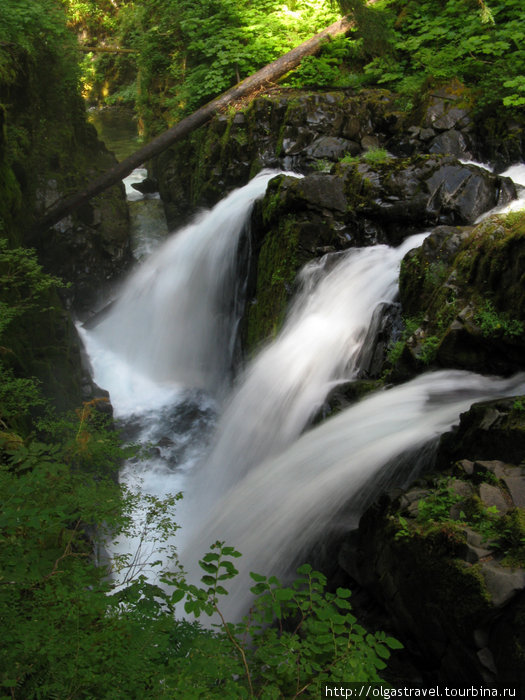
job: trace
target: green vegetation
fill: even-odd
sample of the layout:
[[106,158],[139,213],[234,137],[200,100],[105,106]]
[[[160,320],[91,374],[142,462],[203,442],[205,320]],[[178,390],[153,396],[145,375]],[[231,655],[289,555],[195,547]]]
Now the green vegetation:
[[[483,541],[502,556],[501,565],[512,567],[525,566],[525,509],[513,508],[504,514],[499,512],[497,506],[486,506],[474,490],[468,496],[468,483],[451,476],[445,476],[433,481],[428,495],[418,501],[416,518],[409,518],[398,515],[396,523],[396,532],[394,536],[395,540],[432,535],[445,529],[449,535],[461,541],[464,536],[461,529],[468,526],[480,534]],[[489,483],[498,487],[501,483],[490,471],[473,476],[470,483]]]
[[525,328],[524,323],[516,319],[509,318],[507,313],[498,313],[494,307],[493,302],[487,301],[479,311],[476,317],[476,321],[479,325],[484,336],[489,337],[493,337],[501,335],[511,338],[523,335]]
[[375,149],[370,149],[364,153],[362,157],[368,163],[372,165],[379,165],[388,161],[391,157],[385,149],[381,148],[373,148]]
[[477,104],[480,108],[498,104],[513,108],[525,104],[525,83],[522,76],[525,62],[525,54],[520,37],[524,16],[523,4],[518,0],[490,0],[489,5],[468,0],[450,0],[446,3],[437,3],[432,0],[417,2],[398,0],[386,4],[390,13],[392,56],[378,56],[362,67],[369,81],[390,87],[412,98],[431,81],[445,81],[456,78],[475,89]]
[[[134,50],[137,70],[136,99],[138,110],[149,132],[160,129],[201,105],[300,43],[335,20],[338,14],[323,0],[296,0],[290,6],[271,0],[250,4],[241,0],[197,0],[135,0],[122,7],[118,14],[119,25],[116,37],[120,45]],[[126,95],[130,95],[134,92],[128,85]]]
[[[485,343],[489,354],[491,345],[483,339],[504,341],[509,344],[515,344],[524,334],[525,300],[520,272],[523,258],[523,236],[525,220],[525,212],[517,212],[504,216],[495,216],[482,221],[457,245],[449,248],[449,238],[440,241],[438,250],[423,247],[405,257],[401,265],[400,280],[400,293],[404,311],[408,318],[420,319],[422,329],[415,353],[422,362],[432,361],[447,339],[452,324],[462,311],[469,330]],[[473,355],[467,351],[463,356],[459,347],[455,347],[453,361],[464,367],[472,368]],[[397,346],[392,364],[401,357],[403,346]],[[452,228],[450,236],[456,232]]]

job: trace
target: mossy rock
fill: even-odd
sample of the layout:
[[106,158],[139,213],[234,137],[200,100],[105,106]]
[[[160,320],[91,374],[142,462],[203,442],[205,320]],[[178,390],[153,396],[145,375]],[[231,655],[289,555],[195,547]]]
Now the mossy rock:
[[[415,321],[418,331],[406,340],[407,350],[414,358],[414,369],[429,364],[466,369],[487,373],[510,374],[522,369],[525,361],[525,213],[518,212],[503,216],[493,216],[473,227],[438,227],[419,249],[410,252],[402,262],[400,277],[400,297],[405,320]],[[425,347],[433,351],[425,359]]]
[[282,324],[287,306],[292,294],[293,283],[300,265],[298,253],[299,229],[292,215],[279,220],[278,224],[267,233],[258,257],[257,268],[257,283],[254,300],[247,309],[245,322],[246,332],[245,347],[249,353],[265,339],[275,336]]
[[49,399],[60,411],[71,409],[80,405],[83,399],[82,385],[86,378],[82,366],[80,342],[75,328],[68,313],[63,310],[58,297],[54,294],[49,297],[49,305],[45,311],[36,310],[28,312],[9,327],[1,340],[7,351],[3,356],[3,360],[7,366],[12,368],[17,377],[35,377],[41,385],[43,395]]
[[472,460],[499,460],[512,464],[520,464],[525,456],[525,411],[515,409],[516,399],[511,398],[476,403],[466,412],[461,415],[459,425],[456,431],[446,434],[441,440],[439,454],[439,463],[443,464],[465,458]]

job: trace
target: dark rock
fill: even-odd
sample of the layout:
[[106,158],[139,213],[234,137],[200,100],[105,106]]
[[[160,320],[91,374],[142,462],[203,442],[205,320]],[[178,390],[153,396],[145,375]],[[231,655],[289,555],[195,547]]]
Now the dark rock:
[[514,507],[519,508],[525,508],[525,470],[516,468],[514,471],[519,472],[515,475],[503,475],[501,478],[507,488]]
[[464,127],[471,123],[470,112],[465,108],[454,106],[452,106],[447,109],[443,109],[443,113],[435,118],[432,124],[433,128],[444,131]]
[[501,490],[495,486],[487,483],[482,483],[480,486],[479,493],[482,503],[487,507],[493,507],[497,508],[499,514],[504,514],[509,511],[511,506],[508,504]]
[[337,161],[341,159],[345,154],[356,155],[360,152],[359,146],[354,142],[338,137],[327,136],[318,138],[305,149],[305,154],[315,159],[327,159]]
[[[425,181],[430,195],[427,207],[429,211],[445,223],[472,223],[484,212],[492,208],[497,204],[499,188],[496,178],[487,172],[474,166],[466,166],[457,164],[445,165],[437,170]],[[446,222],[442,219],[452,219]]]
[[471,159],[472,155],[468,140],[463,133],[454,129],[450,129],[434,137],[429,145],[429,152],[433,153],[453,155],[459,158]]
[[520,463],[525,453],[525,415],[513,410],[514,399],[502,399],[474,404],[469,411],[461,415],[458,430],[453,434],[447,434],[442,438],[439,459],[440,463],[446,463],[460,459],[467,455],[472,460],[496,460],[500,459],[510,464],[516,464]]
[[311,174],[300,180],[293,180],[288,182],[290,197],[293,200],[292,207],[297,207],[297,199],[301,198],[304,208],[313,208],[326,209],[337,212],[345,213],[347,209],[347,202],[344,190],[344,182],[336,176],[320,174]]
[[306,151],[306,149],[313,141],[316,133],[306,127],[287,126],[284,131],[282,142],[282,150],[285,155],[295,155]]
[[525,588],[525,572],[523,569],[513,570],[503,567],[493,562],[485,562],[481,564],[481,572],[494,605],[500,607],[507,603]]
[[150,194],[158,192],[159,186],[157,180],[153,178],[148,177],[138,183],[132,183],[131,186],[138,191],[144,194]]
[[378,149],[381,145],[380,141],[378,137],[374,135],[370,135],[366,134],[368,135],[363,136],[361,140],[361,146],[363,150],[369,150]]

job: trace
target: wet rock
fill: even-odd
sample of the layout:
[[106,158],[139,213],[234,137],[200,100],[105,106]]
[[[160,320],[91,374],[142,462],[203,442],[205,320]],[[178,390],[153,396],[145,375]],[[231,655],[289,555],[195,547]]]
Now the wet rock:
[[481,565],[481,572],[494,605],[500,607],[509,601],[525,588],[525,571],[521,569],[517,570],[512,570],[501,566],[492,562],[486,562]]
[[433,153],[454,155],[459,158],[470,159],[473,157],[470,149],[470,145],[466,136],[461,132],[454,129],[450,129],[434,137],[429,144],[429,152]]
[[488,218],[475,227],[438,227],[417,251],[411,251],[402,262],[400,281],[400,296],[405,317],[422,318],[419,332],[407,340],[407,352],[412,354],[417,365],[428,338],[432,338],[434,353],[429,359],[438,366],[463,368],[484,373],[509,375],[523,368],[525,341],[523,320],[525,316],[525,297],[521,280],[525,263],[521,231],[525,223],[525,218],[518,215],[513,219]]
[[430,195],[428,209],[433,212],[438,219],[444,223],[472,223],[484,212],[497,205],[499,192],[499,183],[488,172],[476,167],[456,164],[450,164],[442,167],[437,170],[425,181]]
[[305,154],[314,159],[328,159],[334,161],[338,161],[347,154],[354,156],[361,151],[359,145],[352,141],[343,138],[326,136],[317,139],[305,149]]
[[474,404],[469,411],[461,415],[459,425],[454,434],[448,434],[442,438],[440,450],[440,459],[443,464],[462,458],[468,453],[470,460],[496,460],[500,458],[509,464],[519,464],[525,453],[525,413],[513,411],[514,399],[502,399]]
[[[339,560],[343,567],[351,561],[352,576],[384,606],[390,623],[409,648],[417,648],[423,656],[423,663],[443,682],[501,682],[517,673],[515,646],[523,636],[525,627],[519,612],[525,589],[525,568],[502,565],[497,539],[488,539],[481,519],[476,516],[470,525],[445,519],[438,505],[452,494],[459,496],[466,511],[478,489],[486,501],[484,507],[490,507],[497,498],[504,498],[500,488],[486,482],[476,485],[481,474],[470,468],[471,474],[461,481],[448,477],[447,485],[443,485],[443,477],[425,477],[422,482],[389,497],[383,497],[362,516],[357,533],[352,535],[351,557]],[[506,644],[513,654],[514,665],[502,659],[499,648],[503,627],[509,634]],[[421,503],[435,503],[422,510],[416,506]],[[509,464],[498,469],[513,469]],[[510,619],[514,626],[511,631],[508,626]],[[462,513],[462,520],[469,516]]]
[[159,186],[157,180],[153,178],[148,177],[140,182],[131,184],[131,187],[144,194],[150,194],[158,192]]
[[295,155],[306,151],[307,146],[311,144],[316,134],[312,130],[303,127],[287,126],[284,131],[282,143],[282,150],[285,155]]
[[508,504],[501,490],[498,488],[490,484],[484,483],[480,485],[479,493],[481,501],[485,506],[490,508],[495,507],[499,514],[504,514],[509,511],[511,506]]

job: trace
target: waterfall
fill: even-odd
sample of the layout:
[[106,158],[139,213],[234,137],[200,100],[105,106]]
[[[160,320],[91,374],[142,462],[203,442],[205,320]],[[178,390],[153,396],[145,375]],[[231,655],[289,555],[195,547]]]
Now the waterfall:
[[[182,529],[177,543],[183,564],[195,582],[200,577],[195,563],[217,538],[242,551],[240,577],[233,582],[225,612],[232,618],[243,613],[249,601],[247,572],[287,573],[296,556],[316,543],[325,529],[340,520],[342,508],[355,519],[363,507],[363,489],[370,489],[403,454],[421,448],[450,428],[474,401],[525,392],[525,376],[502,380],[456,371],[431,372],[401,386],[377,393],[304,434],[305,429],[333,386],[358,374],[377,307],[396,298],[399,263],[409,249],[420,244],[425,234],[409,238],[397,249],[379,246],[332,254],[307,266],[300,275],[299,291],[278,337],[260,352],[239,379],[228,400],[219,409],[213,398],[224,393],[232,357],[232,338],[236,325],[235,307],[238,242],[255,199],[262,196],[273,173],[264,172],[175,235],[134,272],[108,316],[93,329],[81,331],[94,367],[95,381],[109,391],[117,418],[124,419],[136,439],[155,444],[158,453],[145,464],[127,464],[121,479],[158,496],[183,489],[186,493],[178,519]],[[211,439],[217,409],[221,414]]]
[[232,313],[237,279],[237,250],[240,236],[245,227],[254,201],[263,196],[268,182],[277,172],[263,171],[246,186],[234,191],[209,212],[202,213],[188,226],[173,236],[150,256],[129,279],[111,313],[97,326],[94,333],[104,346],[117,352],[135,371],[156,382],[203,389],[212,393],[219,392],[224,385],[232,359],[232,336],[235,320]]
[[301,287],[280,334],[247,368],[219,421],[212,453],[189,486],[188,503],[198,511],[206,510],[250,469],[268,456],[277,453],[293,441],[302,431],[314,413],[323,403],[330,389],[338,382],[354,378],[359,368],[359,360],[375,309],[383,302],[392,302],[397,292],[397,281],[400,263],[407,251],[420,245],[427,234],[419,234],[408,239],[396,249],[384,245],[355,249],[311,263],[301,273]]
[[449,429],[473,402],[525,391],[525,373],[510,379],[496,379],[456,370],[427,373],[403,385],[372,395],[306,433],[280,454],[257,465],[222,498],[218,499],[208,516],[196,532],[184,522],[191,535],[182,552],[182,562],[194,579],[200,578],[195,563],[217,539],[234,546],[244,555],[235,562],[240,573],[229,587],[230,594],[220,607],[229,619],[236,619],[246,612],[251,598],[249,572],[278,575],[288,572],[290,567],[311,544],[319,540],[344,506],[356,517],[364,507],[358,498],[364,486],[374,480],[385,466],[406,451],[420,447]]

